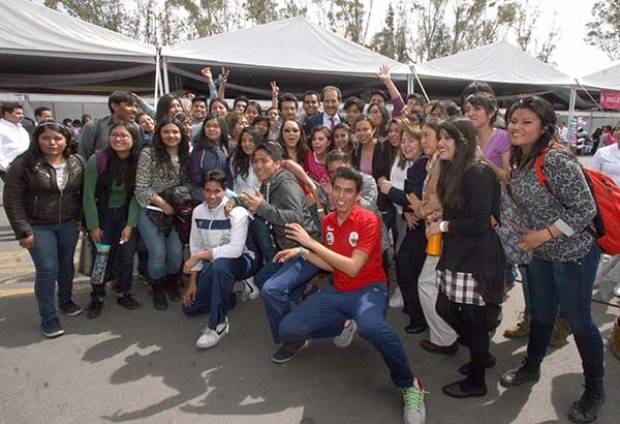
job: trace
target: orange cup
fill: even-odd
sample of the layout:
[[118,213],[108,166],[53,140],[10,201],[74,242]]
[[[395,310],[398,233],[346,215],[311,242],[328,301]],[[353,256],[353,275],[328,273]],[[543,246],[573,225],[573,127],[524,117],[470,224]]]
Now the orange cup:
[[441,252],[442,244],[442,237],[441,233],[437,233],[430,236],[427,241],[427,254],[433,256],[440,256]]

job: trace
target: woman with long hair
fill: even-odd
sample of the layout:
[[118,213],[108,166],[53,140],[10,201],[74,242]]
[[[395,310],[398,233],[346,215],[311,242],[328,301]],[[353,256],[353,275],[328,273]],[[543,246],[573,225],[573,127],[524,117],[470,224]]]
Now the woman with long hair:
[[171,94],[165,94],[160,97],[157,103],[155,117],[155,121],[158,123],[167,117],[173,117],[179,113],[184,112],[180,98]]
[[303,126],[298,121],[287,119],[282,122],[278,139],[279,144],[282,146],[285,159],[291,160],[301,165],[302,167],[305,166],[306,161],[309,150],[306,140],[305,132]]
[[465,115],[469,118],[476,131],[477,151],[479,155],[494,171],[500,180],[506,181],[509,177],[510,165],[510,141],[506,131],[494,126],[497,117],[498,109],[498,105],[495,97],[488,93],[480,92],[466,96],[463,107]]
[[255,101],[250,101],[247,106],[244,112],[245,115],[249,123],[251,123],[258,117],[262,115],[262,109],[260,105],[260,104]]
[[227,115],[226,120],[227,126],[230,131],[230,137],[228,141],[229,147],[231,150],[239,145],[241,131],[248,126],[248,119],[244,114],[239,112],[233,111]]
[[144,240],[148,250],[148,271],[153,289],[153,301],[156,309],[163,310],[167,308],[166,290],[171,300],[180,300],[180,293],[177,280],[181,270],[183,259],[183,246],[175,227],[163,229],[158,224],[159,220],[149,211],[162,213],[168,217],[173,217],[176,212],[173,207],[161,194],[164,190],[183,185],[190,189],[190,171],[189,140],[180,122],[171,118],[165,118],[157,125],[152,147],[146,147],[140,152],[136,176],[135,195],[142,209],[139,214],[138,225],[140,235]]
[[[110,128],[109,143],[106,149],[98,151],[88,159],[85,171],[83,205],[86,224],[91,239],[95,244],[103,243],[111,246],[108,267],[115,269],[116,281],[115,288],[118,304],[129,310],[135,309],[141,306],[130,293],[133,270],[133,258],[136,248],[136,236],[134,229],[137,225],[138,215],[140,208],[134,195],[134,190],[139,148],[139,135],[134,126],[122,121],[113,124]],[[105,295],[105,283],[92,285],[91,301],[86,310],[88,319],[100,316]]]
[[486,395],[485,370],[494,359],[489,352],[489,332],[499,314],[503,293],[503,280],[506,263],[499,237],[492,225],[492,217],[499,221],[499,208],[500,188],[498,179],[490,167],[476,159],[476,144],[475,131],[468,118],[455,118],[441,121],[439,145],[440,174],[437,186],[437,192],[442,205],[442,218],[427,225],[427,236],[442,234],[443,246],[437,268],[437,280],[439,291],[436,307],[437,311],[455,330],[470,353],[470,362],[459,370],[466,378],[443,387],[443,392],[450,396],[460,398]]
[[[580,423],[594,421],[605,399],[604,382],[603,342],[597,326],[593,323],[591,315],[592,288],[600,256],[600,252],[591,230],[597,207],[581,167],[576,159],[565,149],[557,148],[544,152],[554,142],[556,135],[556,115],[552,106],[545,100],[535,96],[527,96],[512,104],[506,114],[507,127],[511,142],[511,163],[513,168],[510,186],[515,200],[527,213],[530,229],[524,229],[519,248],[533,252],[533,258],[527,268],[528,284],[530,295],[531,328],[526,358],[520,367],[506,372],[501,379],[502,386],[511,387],[538,381],[540,374],[540,367],[551,339],[559,307],[564,318],[569,322],[581,358],[585,380],[585,392],[569,411],[569,420]],[[542,170],[547,180],[545,186],[538,180],[534,163],[543,154]]]
[[261,183],[257,178],[253,168],[252,159],[256,146],[262,142],[262,135],[255,127],[246,127],[241,130],[239,137],[240,142],[236,149],[234,149],[230,156],[230,160],[229,173],[231,176],[232,183],[231,187],[235,193],[239,194],[244,193],[253,193],[255,189],[260,187]]
[[311,132],[311,150],[307,154],[305,162],[305,170],[311,178],[318,182],[324,178],[328,178],[329,176],[326,164],[327,153],[333,149],[332,133],[330,129],[324,126],[315,126]]
[[216,98],[210,101],[208,113],[220,117],[226,117],[230,110],[228,104],[224,99]]
[[228,135],[228,128],[224,118],[211,113],[209,113],[205,118],[203,123],[202,130],[195,140],[194,147],[191,153],[191,173],[193,185],[192,194],[195,199],[203,201],[203,191],[200,186],[203,174],[207,171],[217,169],[227,174],[229,148],[228,147],[229,138]]
[[35,266],[35,295],[38,305],[43,335],[50,338],[62,335],[64,330],[57,316],[55,300],[56,284],[58,285],[58,307],[67,316],[79,315],[83,310],[72,301],[72,293],[74,270],[73,258],[78,237],[78,223],[81,219],[81,202],[85,162],[79,155],[71,153],[71,132],[67,127],[52,121],[42,123],[36,127],[29,149],[13,161],[7,173],[3,194],[3,202],[8,219],[21,247],[28,249]]
[[344,152],[351,158],[355,149],[352,132],[348,124],[344,123],[340,123],[335,126],[333,130],[333,134],[334,148],[340,150]]
[[374,125],[377,130],[377,137],[380,142],[387,136],[388,128],[389,124],[391,120],[391,116],[389,110],[383,105],[374,103],[369,106],[367,111],[368,117],[372,120]]

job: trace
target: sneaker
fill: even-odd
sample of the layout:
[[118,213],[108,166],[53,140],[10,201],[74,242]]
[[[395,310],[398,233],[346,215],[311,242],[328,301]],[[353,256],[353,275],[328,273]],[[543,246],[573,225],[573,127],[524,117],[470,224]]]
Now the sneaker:
[[353,320],[347,320],[341,333],[333,339],[334,343],[337,347],[344,348],[348,347],[352,342],[355,334],[357,330],[357,323]]
[[394,292],[390,298],[389,302],[389,306],[392,308],[402,308],[404,305],[403,296],[402,298],[402,293],[399,287],[397,287]]
[[42,333],[45,337],[49,338],[53,338],[58,337],[64,334],[64,330],[57,317],[49,321],[42,324]]
[[574,402],[569,412],[568,416],[570,420],[575,423],[589,423],[595,421],[601,408],[605,401],[606,396],[603,388],[601,387],[595,390],[586,390],[582,396],[578,401]]
[[199,338],[196,342],[196,347],[200,349],[205,349],[210,348],[218,344],[223,337],[229,332],[229,323],[227,317],[224,322],[217,325],[215,330],[211,329],[207,327]]
[[100,316],[102,308],[103,308],[103,302],[97,299],[91,299],[90,303],[89,304],[86,309],[86,317],[89,319],[94,319]]
[[117,297],[117,304],[129,310],[134,310],[141,307],[142,306],[129,292]]
[[83,309],[72,301],[70,299],[70,301],[64,304],[59,306],[59,308],[65,315],[70,316],[76,316],[82,313]]
[[530,315],[525,313],[521,313],[520,321],[513,327],[505,330],[503,334],[505,338],[521,338],[529,336],[530,332],[531,323],[530,319]]
[[506,371],[502,376],[500,380],[501,385],[507,388],[519,386],[531,382],[536,383],[540,378],[540,368],[529,365],[525,359],[520,367]]
[[254,300],[258,298],[260,293],[259,289],[254,283],[254,279],[255,278],[251,277],[242,281],[244,286],[243,291],[241,298],[241,302],[245,302],[248,300]]
[[295,355],[310,343],[306,340],[300,341],[290,341],[284,342],[277,352],[273,355],[272,360],[273,362],[278,364],[285,363],[293,359]]
[[401,390],[403,397],[404,408],[403,421],[406,424],[425,424],[425,411],[424,396],[426,392],[424,391],[422,386],[418,379],[415,379],[413,387],[402,388]]

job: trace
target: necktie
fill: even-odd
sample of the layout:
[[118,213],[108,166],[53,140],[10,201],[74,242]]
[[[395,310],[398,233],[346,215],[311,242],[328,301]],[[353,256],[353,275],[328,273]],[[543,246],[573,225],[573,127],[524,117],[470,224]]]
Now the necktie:
[[332,129],[334,128],[336,124],[335,119],[335,117],[334,116],[330,116],[331,128]]

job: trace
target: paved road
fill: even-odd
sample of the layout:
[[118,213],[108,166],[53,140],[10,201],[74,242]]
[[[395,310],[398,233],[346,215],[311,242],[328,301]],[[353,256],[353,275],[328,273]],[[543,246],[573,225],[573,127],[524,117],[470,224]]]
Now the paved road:
[[[155,311],[150,304],[148,289],[138,282],[134,290],[145,307],[130,312],[118,307],[109,296],[101,318],[95,320],[61,317],[66,330],[65,337],[47,341],[40,335],[32,291],[32,269],[24,252],[8,239],[4,215],[0,215],[0,404],[0,424],[135,422],[139,423],[280,424],[359,424],[400,423],[401,403],[398,392],[392,387],[380,357],[363,339],[357,338],[349,348],[340,350],[328,340],[315,341],[293,361],[284,365],[273,365],[269,359],[274,350],[268,330],[261,300],[240,304],[231,314],[231,332],[216,348],[205,352],[196,350],[193,345],[207,319],[184,317],[177,303],[166,312]],[[402,330],[406,323],[403,313],[390,309],[389,320],[399,331],[414,369],[431,393],[427,396],[428,424],[507,423],[565,423],[567,410],[582,391],[579,359],[573,340],[567,347],[551,351],[544,364],[541,381],[534,386],[506,391],[496,383],[503,371],[518,364],[523,356],[525,342],[503,339],[502,330],[513,324],[523,303],[518,283],[510,293],[504,308],[504,321],[493,341],[492,351],[498,358],[498,365],[488,373],[489,394],[481,399],[455,400],[442,395],[441,386],[459,378],[456,369],[468,359],[463,348],[454,357],[436,357],[420,349],[419,342],[425,335],[408,336]],[[620,414],[620,362],[606,350],[608,399],[598,423],[616,423]],[[613,318],[620,312],[619,308],[593,303],[594,318],[605,338],[609,335]],[[84,306],[88,300],[88,285],[77,282],[75,299]]]

